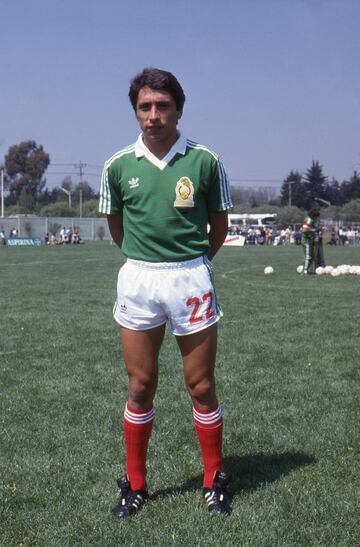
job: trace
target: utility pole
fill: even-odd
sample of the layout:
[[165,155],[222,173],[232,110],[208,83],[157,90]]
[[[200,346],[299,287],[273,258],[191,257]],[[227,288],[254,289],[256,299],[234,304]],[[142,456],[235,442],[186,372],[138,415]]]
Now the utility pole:
[[4,171],[5,170],[1,169],[1,217],[4,217]]
[[77,169],[79,169],[79,172],[80,182],[82,182],[83,172],[83,168],[87,166],[87,164],[82,162],[80,160],[78,164],[74,164],[74,167]]
[[[79,170],[80,184],[81,185],[83,181],[83,168],[87,166],[87,164],[82,162],[81,159],[78,164],[74,164],[74,167]],[[79,193],[79,215],[81,219],[82,217],[82,190],[81,186],[80,186]]]
[[291,190],[292,184],[296,181],[288,181],[289,183],[289,207],[293,206],[292,205],[292,195]]

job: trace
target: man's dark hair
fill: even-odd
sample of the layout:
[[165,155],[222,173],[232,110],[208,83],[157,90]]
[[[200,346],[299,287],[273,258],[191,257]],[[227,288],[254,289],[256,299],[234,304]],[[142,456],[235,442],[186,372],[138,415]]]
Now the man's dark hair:
[[178,111],[182,113],[183,108],[185,101],[185,97],[183,89],[174,75],[167,71],[155,68],[145,68],[142,72],[136,75],[131,81],[129,96],[131,103],[136,112],[136,108],[137,100],[140,89],[146,86],[150,87],[151,89],[168,92],[174,100]]
[[309,214],[310,217],[315,218],[320,216],[320,212],[318,208],[316,207],[314,207],[310,209]]

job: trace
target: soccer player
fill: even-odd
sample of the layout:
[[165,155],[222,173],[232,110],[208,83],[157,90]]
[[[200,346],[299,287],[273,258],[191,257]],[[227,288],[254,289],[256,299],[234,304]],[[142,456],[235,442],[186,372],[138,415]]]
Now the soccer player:
[[120,491],[118,504],[113,509],[114,515],[121,518],[135,514],[147,498],[146,466],[147,450],[154,419],[153,401],[158,382],[158,357],[168,320],[180,349],[186,386],[192,401],[194,424],[200,446],[204,469],[203,495],[210,512],[230,515],[231,507],[227,489],[229,477],[222,469],[222,409],[216,395],[214,373],[217,343],[217,323],[221,316],[213,282],[213,266],[211,260],[224,242],[228,229],[227,211],[232,205],[227,175],[218,156],[204,146],[185,138],[177,129],[185,101],[183,89],[172,73],[150,67],[132,79],[129,95],[141,132],[136,142],[118,152],[105,162],[100,189],[99,212],[106,214],[111,236],[127,258],[119,272],[114,317],[120,326],[120,335],[128,381],[128,394],[124,414],[124,434],[126,450],[126,474],[117,480]]
[[316,263],[316,255],[318,255],[318,250],[320,235],[319,220],[320,214],[319,209],[314,207],[309,212],[303,221],[302,232],[302,243],[304,254],[304,264],[303,273],[306,275],[315,273]]

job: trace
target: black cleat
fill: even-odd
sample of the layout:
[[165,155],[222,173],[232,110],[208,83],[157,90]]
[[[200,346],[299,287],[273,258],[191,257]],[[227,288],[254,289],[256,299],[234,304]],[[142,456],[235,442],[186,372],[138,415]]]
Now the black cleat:
[[203,495],[206,502],[208,506],[209,511],[215,514],[219,514],[230,515],[232,511],[230,495],[227,492],[227,488],[230,482],[230,475],[223,471],[217,471],[214,480],[212,488],[203,488]]
[[130,484],[126,475],[125,475],[116,480],[120,491],[118,504],[112,509],[112,513],[119,518],[123,518],[131,516],[135,514],[141,507],[144,503],[148,495],[147,490],[137,490],[135,491],[130,488]]

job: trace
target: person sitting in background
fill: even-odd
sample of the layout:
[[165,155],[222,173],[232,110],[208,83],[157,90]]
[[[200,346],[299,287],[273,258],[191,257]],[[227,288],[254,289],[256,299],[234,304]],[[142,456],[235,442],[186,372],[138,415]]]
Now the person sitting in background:
[[70,244],[72,240],[72,228],[69,228],[65,230],[64,239],[64,243],[66,244]]
[[72,235],[71,243],[74,244],[80,244],[81,240],[80,236],[79,235],[79,229],[75,227],[73,232]]

